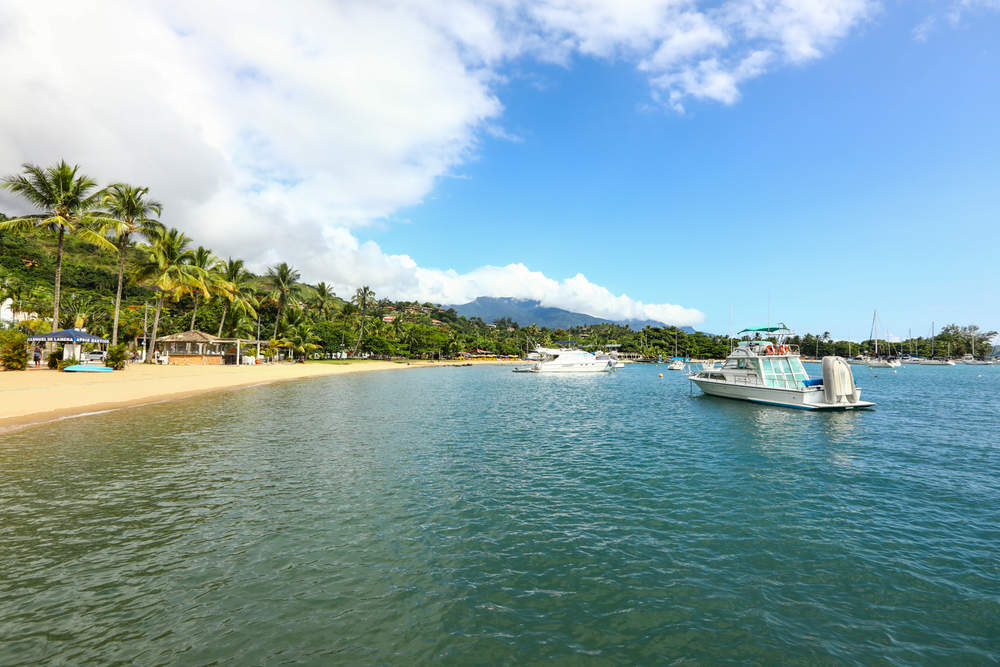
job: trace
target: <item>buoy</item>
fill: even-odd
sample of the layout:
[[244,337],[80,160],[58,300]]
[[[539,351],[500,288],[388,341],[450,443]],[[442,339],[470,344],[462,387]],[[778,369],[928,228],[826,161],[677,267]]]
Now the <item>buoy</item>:
[[657,376],[661,378],[663,377],[663,374],[661,373]]
[[898,372],[895,370],[893,370],[893,373],[895,374]]

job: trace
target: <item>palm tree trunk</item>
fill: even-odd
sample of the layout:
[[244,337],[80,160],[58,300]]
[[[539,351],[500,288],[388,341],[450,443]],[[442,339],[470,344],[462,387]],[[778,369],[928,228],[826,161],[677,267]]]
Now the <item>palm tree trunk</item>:
[[222,336],[223,328],[227,312],[228,303],[224,302],[223,310],[218,329],[217,338],[221,338]]
[[277,335],[278,328],[281,318],[283,311],[284,304],[280,302],[279,303],[278,311],[275,323],[273,332],[272,339],[276,339]]
[[123,283],[125,260],[125,252],[127,247],[128,241],[127,237],[124,237],[119,248],[120,256],[117,291],[114,309],[112,338],[111,345],[116,345],[117,343],[119,321],[120,307],[123,288]]
[[58,330],[61,284],[61,275],[65,229],[61,224],[58,233],[57,256],[57,260],[55,272],[54,291],[53,320],[52,332]]
[[198,305],[198,295],[196,292],[194,295],[194,308],[192,313],[190,330],[194,330],[195,326],[195,318],[197,313]]
[[157,305],[153,323],[151,339],[149,343],[146,355],[146,363],[152,363],[155,352],[155,346],[156,342],[158,325],[161,313],[164,296],[161,292],[157,301]]
[[365,319],[364,314],[362,314],[360,331],[359,332],[359,336],[354,349],[351,356],[355,356],[356,354],[363,336],[364,330]]

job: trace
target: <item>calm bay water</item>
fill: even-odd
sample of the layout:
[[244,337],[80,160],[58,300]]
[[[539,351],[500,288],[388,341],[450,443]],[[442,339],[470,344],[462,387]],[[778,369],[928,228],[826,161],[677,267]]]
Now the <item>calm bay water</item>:
[[670,660],[826,663],[994,663],[1000,660],[1000,367],[913,367],[876,373],[854,367],[865,397],[880,403],[873,412],[810,413],[691,395],[683,375],[655,367],[632,366],[611,376],[539,377],[496,367],[448,368],[364,374],[283,384],[71,420],[0,436],[0,663],[272,664],[277,663],[536,662],[652,663]]

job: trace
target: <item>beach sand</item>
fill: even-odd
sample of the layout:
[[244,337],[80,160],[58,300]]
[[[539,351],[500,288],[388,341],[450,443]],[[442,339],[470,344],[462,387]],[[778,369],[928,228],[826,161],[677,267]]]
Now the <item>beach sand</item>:
[[54,420],[114,409],[188,397],[208,392],[305,378],[372,371],[422,368],[470,363],[465,361],[425,362],[421,361],[401,362],[357,360],[345,363],[285,363],[251,366],[176,366],[130,365],[124,370],[111,373],[70,373],[45,370],[11,371],[0,372],[0,433]]

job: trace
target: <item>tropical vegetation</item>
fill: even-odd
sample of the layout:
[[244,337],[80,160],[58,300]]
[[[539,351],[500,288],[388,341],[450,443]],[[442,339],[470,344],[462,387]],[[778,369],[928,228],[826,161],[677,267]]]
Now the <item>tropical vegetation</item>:
[[[554,346],[568,340],[592,350],[618,346],[619,351],[649,358],[678,356],[700,358],[724,358],[733,343],[728,336],[648,326],[638,330],[614,324],[596,324],[555,330],[502,318],[491,322],[459,316],[452,307],[380,298],[369,285],[359,286],[349,298],[340,298],[329,283],[304,284],[298,269],[283,261],[255,274],[240,258],[223,259],[160,220],[167,210],[145,187],[116,182],[104,188],[64,161],[46,169],[26,163],[21,172],[3,179],[2,186],[39,212],[9,218],[0,213],[0,298],[13,312],[19,332],[42,333],[56,328],[81,327],[127,346],[121,349],[152,348],[160,335],[196,329],[221,337],[260,340],[259,355],[293,358],[344,356],[420,358],[452,357],[464,353],[519,355],[537,345]],[[930,356],[932,344],[936,355],[989,354],[996,332],[951,323],[934,336],[878,343],[880,351]],[[874,351],[874,341],[836,341],[826,332],[792,338],[805,355],[846,355]]]

